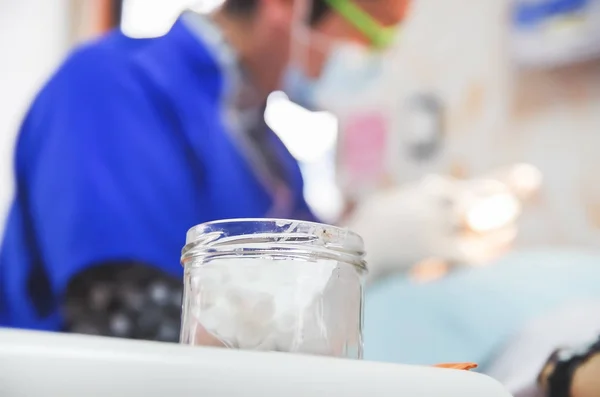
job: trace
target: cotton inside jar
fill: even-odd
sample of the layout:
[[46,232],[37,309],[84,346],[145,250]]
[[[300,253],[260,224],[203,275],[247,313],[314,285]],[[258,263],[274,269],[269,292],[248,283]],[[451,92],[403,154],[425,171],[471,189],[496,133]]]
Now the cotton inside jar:
[[185,270],[185,279],[181,342],[185,344],[217,346],[249,350],[276,351],[356,358],[362,357],[362,321],[363,277],[366,272],[362,239],[354,233],[346,229],[314,223],[284,220],[261,220],[250,219],[213,222],[194,227],[188,233],[182,259]]

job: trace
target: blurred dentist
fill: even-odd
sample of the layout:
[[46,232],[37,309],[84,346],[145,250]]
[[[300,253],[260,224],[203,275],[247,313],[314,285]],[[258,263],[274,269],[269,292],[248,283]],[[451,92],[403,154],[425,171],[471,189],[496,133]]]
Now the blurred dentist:
[[296,161],[264,123],[263,112],[267,94],[282,88],[293,100],[310,108],[314,92],[331,76],[344,76],[350,82],[363,77],[359,70],[345,70],[355,49],[385,48],[402,18],[408,0],[230,0],[209,17],[186,11],[163,38],[131,39],[117,30],[74,51],[35,99],[22,125],[16,151],[16,195],[9,215],[0,257],[0,326],[75,332],[170,341],[178,340],[181,267],[177,260],[187,228],[214,219],[249,217],[313,218],[302,196],[303,182]]

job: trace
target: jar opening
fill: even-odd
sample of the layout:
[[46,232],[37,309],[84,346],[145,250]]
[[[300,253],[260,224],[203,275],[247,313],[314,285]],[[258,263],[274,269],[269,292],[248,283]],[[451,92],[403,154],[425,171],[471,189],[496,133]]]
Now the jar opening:
[[344,228],[311,222],[279,219],[232,219],[205,223],[192,227],[188,232],[186,238],[186,244],[182,251],[181,263],[185,266],[193,259],[200,258],[207,260],[220,257],[251,256],[276,257],[306,260],[331,259],[350,264],[354,266],[362,272],[367,272],[367,267],[364,258],[364,247],[362,239],[358,234]]

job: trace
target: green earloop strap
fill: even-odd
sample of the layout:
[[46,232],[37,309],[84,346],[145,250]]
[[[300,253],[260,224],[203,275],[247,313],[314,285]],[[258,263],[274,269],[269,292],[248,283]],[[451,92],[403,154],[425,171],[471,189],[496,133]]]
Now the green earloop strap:
[[380,48],[386,47],[392,44],[394,37],[395,28],[388,28],[384,27],[373,18],[366,12],[350,0],[325,0],[329,6],[342,16],[370,40],[373,46]]

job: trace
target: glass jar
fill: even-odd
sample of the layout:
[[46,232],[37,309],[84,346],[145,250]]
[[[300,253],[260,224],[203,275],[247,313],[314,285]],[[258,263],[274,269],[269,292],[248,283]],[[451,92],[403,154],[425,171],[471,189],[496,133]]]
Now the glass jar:
[[366,270],[362,239],[356,234],[346,229],[310,222],[267,219],[242,219],[219,221],[198,225],[188,231],[182,258],[185,273],[181,337],[182,344],[213,346],[264,351],[277,351],[354,358],[362,358],[363,280]]

